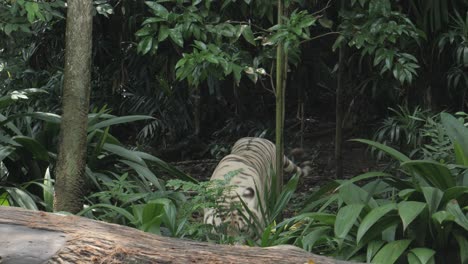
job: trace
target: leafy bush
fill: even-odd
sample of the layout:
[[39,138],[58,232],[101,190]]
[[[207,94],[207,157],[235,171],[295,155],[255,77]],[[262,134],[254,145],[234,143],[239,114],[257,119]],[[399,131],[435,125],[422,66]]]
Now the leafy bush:
[[[392,146],[397,148],[402,152],[412,158],[435,160],[444,163],[454,163],[454,154],[451,141],[441,121],[440,113],[435,115],[418,107],[411,111],[406,107],[399,106],[398,109],[389,108],[394,114],[384,120],[382,125],[377,131],[374,136],[374,140],[383,144]],[[468,114],[461,112],[455,114],[464,123],[468,121]],[[374,149],[371,150],[375,152],[378,159],[383,158],[384,152]]]
[[[297,186],[298,180],[298,176],[293,176],[286,185],[281,193],[278,197],[274,196],[273,192],[266,191],[261,199],[268,202],[261,208],[262,222],[259,221],[245,203],[241,202],[232,204],[227,208],[222,205],[226,203],[223,194],[226,190],[226,185],[232,177],[239,173],[239,169],[226,174],[224,180],[218,180],[196,183],[179,180],[172,180],[168,182],[168,186],[176,191],[184,193],[191,198],[178,206],[177,222],[184,223],[180,228],[179,236],[187,236],[193,239],[205,241],[215,241],[222,244],[247,243],[251,245],[264,246],[278,245],[277,235],[281,233],[275,231],[276,222],[281,216],[292,196]],[[235,237],[227,234],[227,226],[223,225],[216,227],[202,223],[203,208],[215,208],[219,214],[227,214],[237,210],[246,221],[250,232],[241,234]]]
[[[0,161],[2,165],[2,177],[0,181],[1,194],[8,193],[5,197],[11,205],[20,206],[31,209],[37,209],[36,203],[48,210],[52,210],[53,177],[49,175],[53,171],[56,157],[60,120],[60,116],[51,113],[35,112],[29,110],[7,116],[0,114]],[[143,152],[127,149],[115,138],[109,132],[110,126],[152,118],[147,116],[128,116],[118,117],[108,114],[109,111],[104,108],[100,112],[88,114],[88,148],[87,167],[85,173],[87,177],[87,191],[100,190],[120,174],[127,172],[131,180],[137,184],[140,191],[150,192],[154,190],[164,190],[164,186],[152,170],[152,165],[173,176],[188,180],[195,181],[177,169],[155,157]],[[27,100],[29,94],[37,90],[26,90],[19,92],[14,92],[0,98],[0,108],[4,108],[14,104],[18,100]]]
[[380,150],[399,161],[398,173],[369,172],[348,180],[331,182],[313,194],[309,199],[306,207],[301,214],[285,221],[278,226],[284,229],[294,224],[300,227],[285,232],[284,237],[288,238],[289,242],[315,252],[330,254],[340,258],[379,263],[433,263],[437,262],[452,263],[468,263],[467,243],[468,231],[468,218],[466,214],[468,197],[468,129],[458,120],[449,114],[441,113],[441,120],[447,134],[451,141],[455,157],[455,164],[449,164],[428,160],[412,160],[401,152],[379,143],[367,140],[357,140]]
[[[407,108],[409,107],[399,106],[397,110],[392,108],[388,109],[394,114],[384,120],[382,126],[377,131],[374,136],[374,140],[386,145],[396,146],[405,153],[411,155],[415,153],[408,153],[409,150],[417,150],[417,148],[423,141],[423,136],[421,132],[430,116],[428,112],[423,110],[419,107],[416,107],[412,112]],[[376,157],[380,159],[383,156],[384,152],[378,152]]]

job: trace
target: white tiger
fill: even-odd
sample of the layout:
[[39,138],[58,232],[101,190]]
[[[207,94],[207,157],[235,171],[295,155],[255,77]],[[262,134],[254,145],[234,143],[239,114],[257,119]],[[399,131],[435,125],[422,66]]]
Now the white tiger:
[[[262,216],[261,208],[265,208],[266,203],[265,199],[265,191],[271,190],[271,177],[270,168],[274,167],[276,163],[275,145],[267,139],[251,137],[240,138],[233,146],[231,153],[223,158],[216,167],[211,177],[211,180],[225,180],[225,176],[234,171],[239,172],[234,174],[227,184],[229,191],[223,194],[224,202],[221,204],[222,210],[218,211],[213,208],[206,208],[204,214],[204,223],[219,227],[224,223],[227,227],[227,231],[229,235],[237,235],[241,233],[248,233],[250,226],[242,216],[238,210],[231,210],[230,206],[235,203],[239,203],[239,195],[261,225],[265,222]],[[294,173],[303,174],[302,170],[286,157],[284,157],[284,171],[290,173]],[[247,216],[245,210],[239,209]]]

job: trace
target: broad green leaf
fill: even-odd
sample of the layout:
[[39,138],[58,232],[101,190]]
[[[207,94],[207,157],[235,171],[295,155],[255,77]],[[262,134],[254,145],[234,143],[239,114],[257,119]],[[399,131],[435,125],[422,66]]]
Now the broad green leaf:
[[363,204],[353,204],[342,207],[338,212],[336,218],[334,229],[335,238],[336,237],[340,239],[344,239],[348,234],[352,227],[357,224],[357,220],[364,206]]
[[360,225],[358,229],[356,240],[358,244],[361,239],[371,227],[377,223],[381,218],[391,211],[397,209],[397,205],[395,203],[391,203],[373,209],[365,216]]
[[104,128],[110,126],[114,125],[127,123],[137,121],[150,119],[154,119],[153,117],[144,115],[132,115],[128,116],[125,116],[112,118],[98,123],[89,127],[88,128],[88,132],[90,132],[96,129]]
[[439,207],[443,197],[444,193],[439,189],[431,187],[422,187],[421,189],[423,192],[423,194],[427,203],[430,214],[431,214],[437,211]]
[[151,36],[146,36],[140,41],[137,47],[137,52],[138,52],[144,55],[144,54],[148,53],[151,49],[153,44],[153,37]]
[[5,25],[4,29],[3,29],[6,35],[10,36],[11,32],[13,32],[17,27],[17,25],[13,24],[9,24],[9,23]]
[[323,196],[331,192],[340,185],[335,181],[330,181],[330,182],[321,187],[320,189],[316,191],[311,195],[310,195],[304,203],[307,206],[300,212],[306,212],[311,210],[312,208],[313,210],[312,205]]
[[455,154],[456,162],[457,164],[461,165],[468,166],[468,154],[465,153],[462,148],[458,142],[454,142],[453,145]]
[[402,198],[403,200],[407,200],[412,194],[416,193],[416,190],[414,189],[404,189],[398,192],[398,196]]
[[330,213],[326,213],[315,212],[311,213],[305,213],[295,216],[289,220],[298,222],[305,219],[308,219],[320,222],[326,225],[333,226],[335,223],[336,219],[336,215]]
[[24,116],[29,116],[49,123],[56,124],[60,124],[61,120],[61,116],[57,115],[58,114],[39,112],[35,112],[33,113],[26,113],[21,115]]
[[[399,225],[399,224],[397,225],[391,225],[387,227],[387,228],[382,231],[382,235],[381,236],[383,241],[394,241],[397,234],[397,229]],[[388,217],[391,218],[393,217]]]
[[403,230],[405,231],[406,229],[413,220],[423,211],[426,206],[426,204],[421,202],[411,201],[403,201],[398,204],[398,212],[403,223]]
[[177,209],[173,202],[170,200],[166,198],[160,198],[158,199],[149,201],[152,203],[158,203],[162,205],[163,205],[164,212],[162,215],[162,221],[165,225],[167,227],[170,229],[173,235],[176,235],[177,231],[177,218],[176,220],[177,214]]
[[172,41],[177,45],[182,48],[183,48],[184,41],[183,40],[182,33],[180,28],[171,28],[173,29],[169,29],[169,35]]
[[11,122],[13,120],[26,117],[32,117],[36,119],[42,120],[52,124],[59,124],[60,122],[60,116],[50,113],[35,112],[33,113],[24,113],[12,115],[7,118],[4,116],[0,114],[0,127],[5,126],[11,130],[17,135],[22,135],[21,131]]
[[147,26],[142,28],[136,32],[135,33],[136,36],[141,37],[150,36],[150,35],[152,36],[154,32],[153,28],[149,26]]
[[451,200],[447,205],[446,210],[453,215],[454,215],[455,219],[454,220],[456,223],[462,227],[467,231],[468,231],[468,218],[462,211],[457,201],[455,200]]
[[382,247],[386,242],[379,240],[374,240],[370,242],[369,243],[367,247],[366,260],[367,263],[370,263],[372,259],[375,255]]
[[75,215],[80,216],[84,215],[88,212],[93,210],[97,208],[106,208],[111,210],[123,216],[131,222],[135,222],[135,217],[129,212],[123,208],[109,204],[97,204],[87,207]]
[[26,151],[30,152],[33,156],[34,159],[48,162],[49,161],[49,157],[47,149],[40,143],[36,140],[30,137],[20,136],[16,136],[12,138],[12,139],[23,146]]
[[316,243],[321,239],[326,239],[328,234],[331,230],[331,228],[327,226],[322,226],[316,228],[311,231],[306,235],[302,237],[301,241],[302,245],[302,249],[303,248],[308,251],[311,251]]
[[[401,225],[401,219],[395,214],[389,214],[380,219],[377,224],[372,225],[372,227],[367,231],[366,231],[361,239],[358,243],[358,247],[367,245],[369,243],[374,240],[381,240],[385,237],[389,237],[390,233],[395,231],[398,226]],[[396,234],[392,234],[393,238]]]
[[336,191],[343,187],[361,180],[366,180],[378,177],[392,177],[392,175],[384,172],[368,172],[354,177],[348,180],[346,180],[341,184],[334,190]]
[[149,6],[154,12],[155,15],[165,18],[167,18],[169,13],[167,9],[163,6],[162,5],[155,2],[149,1],[145,1],[145,4]]
[[373,259],[371,263],[378,264],[391,264],[395,263],[398,259],[404,252],[407,249],[411,242],[411,240],[400,240],[396,241],[393,241],[384,246],[376,255]]
[[438,211],[432,215],[432,219],[437,222],[439,226],[442,226],[444,221],[453,221],[455,220],[455,216],[452,214],[446,211]]
[[242,35],[246,41],[255,46],[256,46],[256,42],[252,31],[250,26],[244,25],[242,25],[243,28]]
[[169,29],[166,25],[162,25],[159,30],[158,37],[158,42],[161,42],[165,40],[169,35]]
[[380,150],[388,154],[401,162],[403,162],[410,161],[410,160],[407,156],[400,152],[392,148],[380,143],[374,141],[363,139],[354,139],[351,141],[355,141],[367,144]]
[[434,250],[427,248],[412,248],[408,253],[408,263],[411,264],[435,264],[435,259],[434,257],[436,252]]
[[453,199],[457,199],[466,194],[468,194],[468,186],[456,186],[445,190],[442,201],[446,203]]
[[152,17],[145,19],[142,24],[142,26],[149,24],[157,23],[159,22],[166,21],[166,19],[159,17]]
[[137,163],[143,166],[147,166],[143,159],[141,159],[138,155],[138,154],[131,150],[129,150],[124,147],[112,144],[105,143],[103,146],[103,149],[110,152],[114,154],[122,157],[126,159]]
[[372,208],[374,208],[378,207],[378,206],[377,202],[373,199],[371,194],[362,188],[354,184],[349,184],[342,186],[339,190],[339,196],[343,201],[344,203],[348,205],[353,204],[361,204],[368,205]]
[[10,204],[8,200],[8,194],[9,196],[8,192],[3,192],[0,196],[0,206],[10,206]]
[[295,174],[282,189],[276,204],[275,204],[273,212],[271,212],[271,219],[276,219],[277,216],[284,211],[285,208],[291,199],[296,190],[298,182],[299,182],[299,175]]
[[160,225],[162,221],[161,217],[164,212],[163,209],[163,205],[158,203],[152,203],[150,202],[146,204],[138,204],[132,206],[133,213],[136,218],[136,222],[134,223],[137,227],[139,229],[143,231],[152,233],[156,234],[160,234]]
[[235,82],[236,82],[236,85],[239,85],[241,78],[241,73],[243,69],[242,67],[238,65],[233,63],[232,66],[232,70]]
[[441,121],[444,126],[446,130],[447,135],[449,136],[453,144],[457,143],[463,151],[465,157],[467,157],[468,155],[468,128],[467,128],[457,119],[451,115],[447,113],[442,113],[440,114],[441,118]]
[[183,180],[188,181],[195,183],[199,183],[197,182],[199,181],[189,175],[186,174],[177,168],[170,164],[165,162],[162,160],[154,156],[144,152],[140,152],[137,151],[133,152],[137,155],[142,159],[150,161],[159,168],[163,170],[171,175]]
[[323,17],[321,18],[318,19],[318,20],[321,26],[328,29],[331,29],[333,25],[333,21],[327,18]]
[[136,171],[138,174],[142,179],[142,180],[147,181],[151,183],[159,190],[164,190],[155,174],[147,167],[131,161],[127,160],[122,160],[121,162],[126,164]]
[[12,187],[4,187],[4,189],[8,192],[14,203],[18,205],[19,207],[32,210],[38,210],[36,204],[30,195],[24,191],[18,188]]
[[454,234],[455,238],[457,241],[459,250],[460,262],[462,264],[468,264],[468,241],[467,237],[459,234]]
[[16,150],[15,149],[14,147],[6,146],[0,146],[0,161],[2,161],[12,153]]
[[36,13],[38,9],[38,4],[36,3],[31,2],[27,2],[24,7],[27,12],[27,17],[28,21],[32,24],[33,23],[36,16]]
[[410,161],[404,162],[400,165],[404,168],[406,168],[410,171],[414,171],[416,173],[427,182],[432,184],[432,186],[444,190],[448,188],[454,187],[456,185],[454,177],[448,168],[443,164],[432,161],[426,160],[416,160],[414,161]]

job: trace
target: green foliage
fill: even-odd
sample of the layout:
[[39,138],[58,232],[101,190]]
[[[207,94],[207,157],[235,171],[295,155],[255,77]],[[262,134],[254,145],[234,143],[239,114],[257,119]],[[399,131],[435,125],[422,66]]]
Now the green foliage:
[[[0,115],[0,160],[4,176],[0,180],[0,186],[10,193],[8,197],[10,204],[31,208],[31,200],[41,205],[46,209],[51,210],[53,190],[51,172],[55,164],[60,120],[60,116],[51,113],[33,112],[25,112],[8,116]],[[130,116],[118,117],[108,114],[104,107],[102,110],[88,115],[88,149],[86,175],[88,179],[88,191],[101,189],[101,184],[111,181],[117,173],[128,172],[141,190],[148,192],[155,189],[164,191],[164,187],[154,172],[153,167],[170,175],[191,181],[195,180],[174,167],[151,155],[140,151],[126,149],[118,140],[109,133],[110,126],[141,120],[151,119],[147,116]],[[27,101],[30,92],[37,92],[33,90],[2,97],[1,102],[8,102],[2,106],[8,106],[13,98],[20,98]]]
[[113,8],[109,2],[111,2],[108,0],[94,0],[93,2],[95,9],[95,11],[99,14],[104,16],[108,18],[110,14],[111,15],[115,13],[114,12]]
[[[169,1],[146,1],[145,3],[150,9],[154,16],[145,19],[142,24],[142,28],[134,34],[140,39],[137,49],[139,53],[144,54],[150,53],[154,55],[165,40],[170,40],[176,49],[185,49],[192,43],[193,50],[182,53],[182,57],[176,65],[176,73],[179,80],[187,80],[190,85],[197,86],[211,75],[216,79],[221,80],[232,74],[234,81],[238,85],[243,71],[255,82],[259,75],[265,74],[264,70],[259,68],[259,64],[268,62],[273,58],[262,55],[252,59],[249,53],[243,45],[247,44],[257,46],[257,40],[262,39],[262,46],[266,48],[265,53],[272,53],[271,46],[275,46],[280,42],[284,43],[284,49],[288,50],[294,63],[298,63],[300,51],[299,46],[301,40],[306,40],[310,38],[309,28],[315,24],[317,18],[305,11],[294,10],[290,17],[285,19],[285,23],[280,26],[276,25],[266,30],[258,30],[259,26],[255,26],[248,22],[238,21],[233,21],[226,9],[231,6],[231,1],[225,1],[220,7],[210,1],[197,1],[189,5],[183,2],[173,0]],[[253,3],[246,1],[241,4],[241,10],[248,8],[265,8],[273,4],[264,2],[265,6],[256,7],[259,3]]]
[[242,205],[239,203],[232,204],[227,208],[221,205],[225,204],[225,200],[223,193],[230,191],[226,186],[232,177],[240,171],[234,171],[224,176],[225,180],[216,180],[205,182],[201,182],[197,184],[179,180],[172,180],[168,182],[168,187],[175,190],[189,195],[191,197],[179,208],[178,217],[188,224],[184,228],[183,234],[195,239],[204,241],[209,240],[218,241],[222,243],[233,243],[244,239],[240,237],[233,237],[226,235],[227,226],[223,225],[216,228],[210,225],[206,225],[202,223],[202,217],[194,218],[194,216],[202,216],[204,208],[215,208],[219,209],[219,214],[228,214],[233,211],[242,209]]
[[[264,193],[265,197],[257,197],[257,199],[267,201],[267,205],[261,206],[261,214],[264,221],[260,222],[244,202],[230,204],[229,208],[225,206],[226,202],[223,194],[228,191],[226,186],[232,177],[239,173],[239,169],[226,174],[224,180],[216,180],[205,182],[195,183],[178,180],[170,180],[167,185],[179,194],[183,193],[191,198],[183,201],[177,208],[177,223],[184,223],[179,228],[178,237],[187,236],[193,239],[205,241],[215,241],[229,244],[243,242],[247,241],[250,245],[269,246],[281,244],[281,239],[279,236],[283,227],[279,229],[275,228],[277,220],[288,204],[297,186],[298,180],[297,176],[292,177],[279,196],[277,197],[271,192],[268,191]],[[215,208],[220,215],[229,214],[234,211],[238,211],[248,224],[248,228],[250,232],[234,236],[227,235],[227,224],[216,227],[203,224],[200,216],[202,215],[205,208]]]
[[[447,76],[448,87],[452,90],[457,91],[462,91],[465,95],[468,84],[468,74],[466,70],[468,66],[468,13],[466,13],[464,18],[455,10],[455,15],[452,19],[452,29],[446,33],[442,34],[438,42],[439,50],[439,56],[445,55],[449,51],[453,57],[454,62],[455,62],[449,70]],[[465,96],[462,100],[466,100]]]
[[184,197],[176,193],[163,191],[158,191],[154,192],[141,190],[142,187],[128,179],[129,175],[126,173],[113,180],[105,182],[102,187],[102,191],[92,194],[86,198],[90,204],[82,211],[77,215],[83,215],[92,218],[120,224],[133,226],[143,231],[161,235],[162,234],[173,236],[178,236],[184,223],[180,222],[176,219],[176,204],[185,202]]
[[315,25],[318,19],[306,11],[302,11],[294,10],[289,17],[285,17],[283,24],[278,24],[268,29],[272,35],[264,37],[262,44],[264,46],[277,46],[280,42],[283,46],[283,48],[288,54],[293,63],[296,64],[300,61],[300,45],[302,41],[309,40],[311,36],[310,31],[310,27]]
[[189,85],[199,86],[201,82],[206,81],[208,77],[222,80],[226,76],[233,74],[235,82],[239,84],[241,77],[241,73],[244,69],[245,66],[242,66],[236,63],[241,63],[238,52],[225,52],[216,45],[212,44],[207,45],[199,41],[195,41],[192,53],[188,54],[184,53],[182,59],[179,60],[176,65],[176,77],[180,80],[187,79]]
[[[428,111],[424,111],[420,107],[416,107],[412,112],[406,107],[400,105],[398,109],[390,108],[392,115],[384,120],[382,126],[377,131],[374,136],[374,140],[387,145],[396,146],[406,154],[408,149],[414,150],[423,143],[422,130],[430,117]],[[383,153],[378,151],[377,157],[380,159]],[[415,153],[409,153],[410,155]]]
[[[407,258],[408,263],[434,263],[439,260],[464,263],[466,256],[465,240],[461,240],[460,236],[468,236],[468,219],[466,213],[468,186],[468,167],[464,163],[466,156],[464,149],[458,152],[456,160],[458,164],[446,164],[428,160],[412,160],[396,150],[376,142],[365,140],[359,140],[395,158],[400,164],[397,169],[404,175],[370,172],[349,180],[337,181],[325,186],[309,198],[309,205],[300,216],[284,221],[289,224],[302,222],[300,227],[301,233],[289,231],[290,237],[296,234],[294,244],[319,252],[328,252],[340,258],[367,261],[374,263],[396,263],[403,258]],[[441,113],[442,123],[453,143],[452,148],[456,149],[468,139],[468,128],[450,114]],[[330,212],[337,216],[330,222],[326,222],[308,211],[318,209],[317,213]],[[307,235],[314,234],[313,241],[309,242]],[[359,181],[363,182],[359,185],[355,185]]]
[[[457,141],[464,142],[460,138],[459,133],[452,135],[450,131],[458,131],[462,129],[456,124],[466,122],[467,118],[466,113],[460,112],[455,115],[459,117],[459,121],[447,121],[448,117],[441,118],[445,113],[434,115],[427,111],[423,111],[417,106],[413,111],[409,111],[406,107],[399,106],[399,110],[390,109],[394,114],[383,121],[383,125],[378,129],[374,136],[374,140],[378,142],[399,148],[402,152],[411,157],[428,159],[438,161],[444,163],[455,163],[457,157],[455,151],[460,151],[460,147],[452,147],[452,142]],[[382,158],[384,152],[377,150],[377,158]],[[449,126],[456,126],[449,130],[444,128]],[[371,151],[376,152],[375,147]]]
[[60,0],[47,2],[45,1],[36,2],[21,0],[14,1],[6,0],[2,0],[0,3],[0,15],[3,19],[0,23],[0,31],[4,32],[6,35],[10,36],[12,32],[19,31],[26,33],[31,33],[31,26],[36,23],[46,23],[50,22],[55,18],[64,18],[60,11],[65,7],[65,2]]
[[417,75],[416,71],[419,67],[416,57],[402,50],[404,42],[418,41],[424,34],[421,30],[417,29],[410,19],[400,12],[392,10],[392,6],[389,0],[382,0],[372,1],[365,0],[361,1],[351,1],[352,10],[342,10],[341,14],[343,21],[340,26],[342,34],[336,41],[332,48],[337,49],[343,42],[360,50],[362,57],[369,55],[373,57],[373,67],[378,66],[380,74],[391,73],[394,79],[399,81],[402,84],[407,83],[411,83]]

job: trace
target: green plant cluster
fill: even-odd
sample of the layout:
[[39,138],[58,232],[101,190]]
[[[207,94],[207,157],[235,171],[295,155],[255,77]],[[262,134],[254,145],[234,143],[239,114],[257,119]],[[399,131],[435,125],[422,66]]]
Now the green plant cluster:
[[[57,155],[57,142],[61,117],[53,113],[35,112],[28,108],[26,110],[9,115],[0,115],[0,159],[2,166],[2,176],[0,183],[3,200],[7,199],[9,204],[37,210],[39,208],[52,211],[53,177],[52,176]],[[196,181],[174,167],[151,155],[137,150],[129,150],[115,137],[110,134],[110,127],[118,125],[143,120],[151,119],[151,117],[138,115],[118,117],[109,114],[107,109],[103,108],[88,115],[88,136],[87,165],[85,173],[87,180],[87,191],[85,195],[91,194],[91,192],[100,191],[109,183],[123,174],[128,173],[131,180],[137,187],[136,192],[146,193],[156,190],[164,191],[164,185],[155,173],[155,168],[186,180]],[[7,95],[0,98],[0,107],[4,109],[17,103],[18,100],[27,101],[32,94],[42,93],[36,89],[30,89],[21,91],[14,91]],[[8,195],[3,194],[8,191]]]
[[413,160],[397,150],[377,142],[366,140],[357,140],[379,150],[395,159],[399,164],[395,170],[387,172],[369,172],[355,177],[349,180],[332,181],[311,195],[300,214],[277,225],[285,230],[284,236],[286,241],[315,252],[334,255],[339,258],[377,263],[468,263],[467,241],[468,233],[467,199],[468,193],[468,129],[463,122],[448,114],[441,113],[441,123],[451,142],[453,164],[435,160]]

